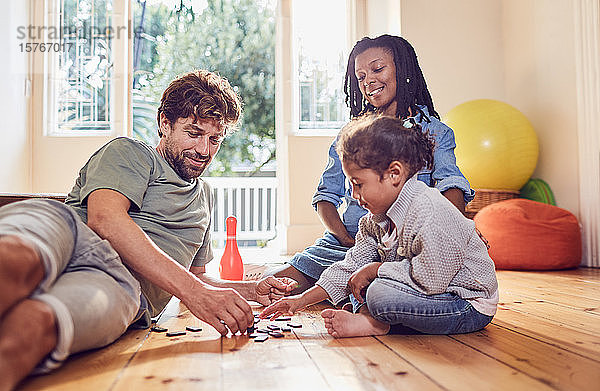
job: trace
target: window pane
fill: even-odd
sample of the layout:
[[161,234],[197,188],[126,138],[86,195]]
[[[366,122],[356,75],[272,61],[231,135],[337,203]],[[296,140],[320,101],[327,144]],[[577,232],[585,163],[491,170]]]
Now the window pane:
[[112,0],[61,0],[59,16],[64,50],[57,53],[53,93],[54,107],[49,109],[55,110],[55,122],[49,129],[51,133],[66,134],[83,131],[103,132],[110,133],[112,116],[110,98],[111,94],[112,60],[112,40],[114,33],[112,29]]
[[346,22],[346,0],[303,0],[293,2],[293,23],[298,59],[298,72],[300,121],[299,125],[300,129],[337,128],[342,127],[348,117],[348,111],[344,103],[343,86],[346,64],[347,27]]
[[[177,14],[173,11],[174,1],[151,0],[141,1],[135,0],[132,5],[132,18],[134,35],[133,48],[133,75],[132,96],[133,138],[139,139],[150,145],[156,146],[159,141],[157,130],[156,115],[161,94],[157,89],[163,87],[154,88],[155,81],[154,69],[157,65],[160,53],[158,51],[159,44],[164,41],[168,26],[177,20]],[[174,78],[177,74],[170,74],[168,78]]]

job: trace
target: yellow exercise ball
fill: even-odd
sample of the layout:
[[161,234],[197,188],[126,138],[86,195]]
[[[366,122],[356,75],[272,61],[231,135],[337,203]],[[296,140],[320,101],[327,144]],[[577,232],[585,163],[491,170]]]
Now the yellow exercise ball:
[[522,113],[510,105],[499,101],[487,99],[480,99],[466,102],[457,106],[449,111],[442,121],[454,130],[456,145],[455,153],[458,166],[469,181],[472,188],[488,189],[519,190],[530,178],[537,164],[539,149],[537,137],[532,125]]

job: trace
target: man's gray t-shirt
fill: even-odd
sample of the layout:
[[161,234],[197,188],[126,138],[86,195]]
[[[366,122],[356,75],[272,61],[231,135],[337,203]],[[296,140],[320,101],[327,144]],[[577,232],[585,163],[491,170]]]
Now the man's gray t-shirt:
[[[87,198],[91,192],[100,189],[112,189],[126,196],[132,202],[128,214],[155,243],[162,250],[187,269],[191,266],[203,266],[213,258],[209,228],[212,206],[212,195],[209,185],[198,178],[189,182],[181,178],[156,150],[139,141],[122,137],[110,141],[93,155],[81,170],[74,186],[67,198],[66,203],[75,209],[83,221],[87,223]],[[172,296],[132,271],[141,284],[142,290],[150,305],[150,311],[155,317],[164,307]]]

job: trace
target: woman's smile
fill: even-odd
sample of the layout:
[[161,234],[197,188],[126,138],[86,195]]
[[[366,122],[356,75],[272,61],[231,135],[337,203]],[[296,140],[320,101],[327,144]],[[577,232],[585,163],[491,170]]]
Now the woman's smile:
[[380,47],[374,47],[366,50],[355,57],[355,74],[359,83],[359,89],[368,102],[375,107],[379,109],[385,109],[390,106],[396,99],[396,69],[392,53],[388,50]]

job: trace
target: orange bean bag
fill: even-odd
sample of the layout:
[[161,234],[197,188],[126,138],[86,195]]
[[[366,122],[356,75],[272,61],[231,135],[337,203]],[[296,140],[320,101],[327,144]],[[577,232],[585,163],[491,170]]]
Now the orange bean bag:
[[488,241],[490,246],[489,253],[495,264],[497,269],[522,270],[547,270],[571,268],[576,267],[580,264],[582,255],[581,235],[577,218],[567,210],[554,206],[526,199],[511,199],[491,204],[483,208],[475,215],[474,220],[478,229]]

